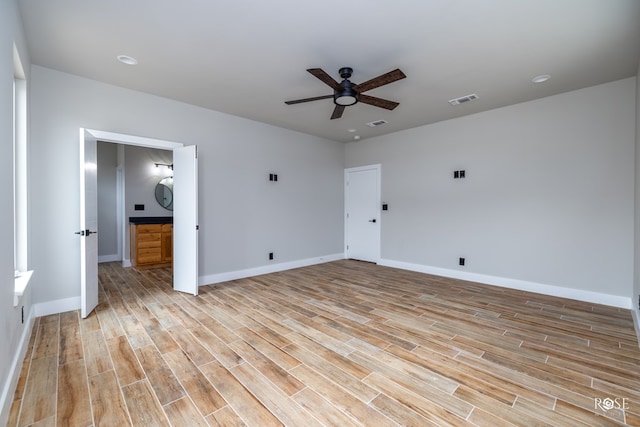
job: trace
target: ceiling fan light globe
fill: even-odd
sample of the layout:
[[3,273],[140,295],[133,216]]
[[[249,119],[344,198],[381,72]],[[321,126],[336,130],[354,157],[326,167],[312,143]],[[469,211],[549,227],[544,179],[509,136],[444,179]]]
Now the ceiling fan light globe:
[[338,105],[348,106],[356,104],[358,100],[357,100],[356,96],[347,94],[343,94],[341,95],[337,95],[334,99],[334,103]]
[[337,105],[346,106],[355,105],[358,101],[358,93],[351,86],[350,82],[347,79],[340,84],[345,88],[340,91],[336,91],[334,95],[334,103]]

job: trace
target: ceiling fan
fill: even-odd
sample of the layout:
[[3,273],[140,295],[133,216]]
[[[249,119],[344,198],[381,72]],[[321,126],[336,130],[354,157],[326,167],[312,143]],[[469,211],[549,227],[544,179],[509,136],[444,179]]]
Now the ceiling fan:
[[362,93],[373,89],[405,78],[406,76],[399,68],[359,84],[354,84],[349,79],[354,71],[349,67],[344,67],[339,70],[340,75],[343,80],[339,83],[323,70],[319,68],[306,69],[308,72],[329,86],[334,90],[334,94],[289,101],[285,101],[285,104],[289,105],[319,100],[333,98],[335,107],[330,119],[336,119],[341,118],[346,107],[360,102],[386,109],[391,110],[395,109],[399,103],[367,95]]

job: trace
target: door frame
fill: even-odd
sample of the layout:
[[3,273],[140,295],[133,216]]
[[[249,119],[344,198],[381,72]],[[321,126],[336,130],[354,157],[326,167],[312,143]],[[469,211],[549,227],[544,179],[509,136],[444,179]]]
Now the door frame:
[[[163,149],[172,151],[177,148],[181,148],[185,146],[183,143],[136,136],[92,129],[81,128],[81,132],[85,132],[89,134],[98,141],[111,142],[111,143],[159,149]],[[125,224],[122,224],[123,238],[124,239],[124,233],[126,232],[126,218],[121,219]],[[123,250],[122,258],[124,262],[125,256],[124,251]],[[197,286],[199,285],[196,281],[196,295],[197,293]],[[123,242],[121,247],[124,247],[124,241]],[[197,279],[198,272],[196,272],[196,277]],[[198,196],[196,192],[196,200]]]
[[[116,197],[116,207],[117,215],[116,220],[118,248],[118,256],[120,257],[123,267],[131,267],[131,261],[126,251],[126,241],[129,235],[129,231],[127,226],[126,209],[124,205],[125,193],[125,179],[124,172],[119,165],[117,170]],[[171,151],[175,148],[179,148],[184,146],[184,144],[170,141],[153,139],[153,138],[140,137],[124,134],[88,129],[84,129],[99,141],[113,143],[119,146],[129,145],[155,149],[161,149]]]
[[[344,171],[344,232],[344,257],[348,258],[348,224],[347,217],[349,210],[349,189],[348,187],[349,173],[363,171],[372,169],[376,171],[377,188],[376,193],[376,206],[381,210],[381,164],[374,164],[365,166],[346,168]],[[382,215],[378,215],[378,223],[376,240],[377,244],[376,253],[376,263],[378,263],[381,257],[381,237]]]

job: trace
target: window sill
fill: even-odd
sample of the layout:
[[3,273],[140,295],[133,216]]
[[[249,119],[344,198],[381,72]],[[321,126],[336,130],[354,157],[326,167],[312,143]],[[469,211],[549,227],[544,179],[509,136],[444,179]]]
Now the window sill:
[[34,271],[27,271],[25,272],[20,272],[15,276],[14,301],[14,307],[18,306],[20,300],[28,286],[28,285]]

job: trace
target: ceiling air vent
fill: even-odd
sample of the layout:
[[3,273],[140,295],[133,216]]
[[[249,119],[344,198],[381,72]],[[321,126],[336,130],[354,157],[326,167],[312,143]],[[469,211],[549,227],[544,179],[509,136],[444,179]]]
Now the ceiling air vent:
[[470,95],[463,96],[458,98],[452,99],[448,101],[451,105],[458,105],[472,101],[478,99],[478,95],[474,94],[470,94]]
[[383,120],[379,120],[371,122],[365,124],[370,127],[374,127],[382,125],[388,123],[387,121]]

